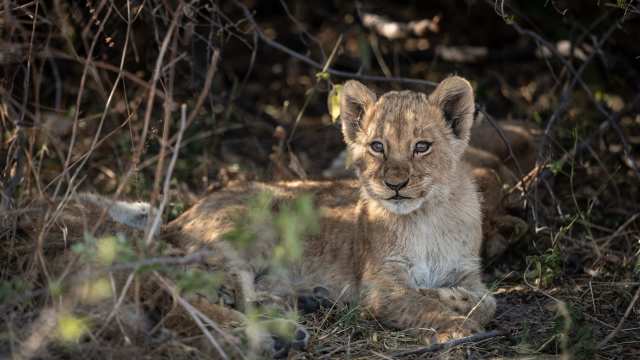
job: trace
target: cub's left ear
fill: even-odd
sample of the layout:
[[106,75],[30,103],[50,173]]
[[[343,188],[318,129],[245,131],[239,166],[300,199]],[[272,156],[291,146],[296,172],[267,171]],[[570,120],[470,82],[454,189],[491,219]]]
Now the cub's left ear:
[[471,128],[473,123],[475,108],[474,94],[470,83],[464,78],[457,76],[453,76],[444,80],[440,83],[429,97],[430,101],[441,109],[444,115],[445,120],[452,130],[453,134],[466,145],[469,141]]

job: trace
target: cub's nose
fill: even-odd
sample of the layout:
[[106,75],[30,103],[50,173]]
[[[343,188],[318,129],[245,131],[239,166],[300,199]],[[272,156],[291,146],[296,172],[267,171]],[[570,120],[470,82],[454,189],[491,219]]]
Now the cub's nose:
[[395,183],[391,182],[385,180],[384,182],[387,187],[397,192],[398,191],[405,187],[408,184],[409,180],[410,179],[407,179],[402,182]]

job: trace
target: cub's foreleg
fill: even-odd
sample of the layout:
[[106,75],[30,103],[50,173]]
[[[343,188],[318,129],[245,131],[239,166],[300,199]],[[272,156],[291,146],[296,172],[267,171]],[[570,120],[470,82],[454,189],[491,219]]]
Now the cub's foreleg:
[[442,300],[438,292],[434,291],[424,292],[407,286],[407,281],[397,274],[401,273],[399,268],[398,271],[386,271],[373,274],[365,274],[362,281],[361,294],[361,300],[365,310],[370,312],[377,320],[388,326],[400,329],[414,329],[418,331],[423,341],[429,343],[433,341],[444,341],[454,338],[466,336],[481,330],[480,324],[473,319],[456,312]]

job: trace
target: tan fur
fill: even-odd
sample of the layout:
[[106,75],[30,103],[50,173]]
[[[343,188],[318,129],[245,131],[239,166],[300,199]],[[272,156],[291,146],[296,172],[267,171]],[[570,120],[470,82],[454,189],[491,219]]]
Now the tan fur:
[[[479,329],[492,318],[496,303],[481,280],[480,253],[482,236],[480,199],[469,166],[461,159],[469,141],[474,109],[473,91],[468,82],[456,76],[443,81],[431,95],[406,91],[388,93],[379,98],[362,84],[351,80],[345,84],[341,101],[341,116],[345,140],[352,154],[359,180],[233,184],[230,188],[208,196],[166,227],[166,234],[171,241],[194,250],[204,246],[212,248],[219,256],[210,261],[233,275],[240,287],[240,306],[256,300],[262,291],[287,299],[300,291],[318,286],[327,287],[333,300],[359,302],[367,312],[383,323],[399,329],[416,329],[426,341],[435,334],[438,339],[464,335]],[[233,219],[247,210],[244,204],[249,197],[264,189],[274,193],[276,205],[304,193],[312,193],[322,213],[320,234],[306,238],[303,257],[288,268],[288,273],[275,280],[267,276],[256,278],[257,273],[269,272],[269,260],[277,238],[268,234],[252,247],[240,251],[224,241],[223,235],[233,227]],[[414,149],[418,141],[428,141],[431,145],[427,151],[417,153]],[[375,152],[371,145],[375,141],[382,142],[385,152]],[[397,192],[388,185],[405,184]],[[395,195],[405,197],[399,200],[390,199]]]

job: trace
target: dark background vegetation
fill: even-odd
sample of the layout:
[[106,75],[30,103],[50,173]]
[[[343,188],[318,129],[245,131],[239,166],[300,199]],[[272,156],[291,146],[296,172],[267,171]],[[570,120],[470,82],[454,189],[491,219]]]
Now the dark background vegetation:
[[[233,180],[319,178],[344,148],[338,127],[328,113],[327,96],[333,85],[357,77],[380,92],[406,88],[426,92],[447,75],[458,74],[470,79],[476,91],[478,105],[497,119],[521,119],[543,129],[539,159],[540,170],[531,188],[536,195],[526,203],[529,233],[504,256],[487,263],[488,280],[495,285],[500,306],[493,327],[511,330],[514,336],[477,345],[477,356],[552,354],[584,358],[640,358],[639,250],[640,234],[640,153],[640,4],[634,0],[500,1],[396,1],[392,2],[304,1],[199,1],[151,0],[33,1],[0,3],[0,212],[17,212],[33,198],[61,196],[77,189],[157,202],[179,133],[183,133],[170,184],[171,203],[165,217],[174,217],[198,197]],[[430,31],[390,39],[361,23],[363,14],[376,14],[401,23],[424,19],[438,22]],[[373,357],[372,349],[384,354],[391,344],[371,341],[366,332],[355,335],[359,356]],[[1,280],[8,282],[17,276],[9,261],[0,265]],[[318,331],[359,325],[338,321],[328,324],[323,321]],[[342,339],[329,337],[326,353],[345,344]],[[13,235],[7,225],[0,236],[6,247]]]

